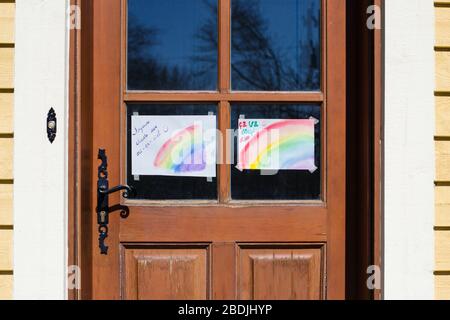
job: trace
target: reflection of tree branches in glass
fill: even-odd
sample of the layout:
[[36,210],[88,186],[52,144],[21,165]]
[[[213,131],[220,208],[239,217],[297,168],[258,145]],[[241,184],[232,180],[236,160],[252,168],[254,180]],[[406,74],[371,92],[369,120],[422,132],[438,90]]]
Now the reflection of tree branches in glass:
[[135,17],[129,16],[128,35],[128,88],[132,90],[146,90],[150,89],[167,90],[183,89],[191,81],[189,73],[179,70],[178,66],[171,67],[163,65],[158,61],[158,58],[153,56],[151,48],[159,44],[157,40],[159,30],[141,25]]
[[[314,2],[308,1],[309,7],[304,19],[304,28],[306,28],[307,40],[297,44],[300,54],[299,59],[300,63],[296,66],[287,57],[292,56],[292,52],[283,53],[282,43],[277,43],[277,39],[273,39],[269,34],[269,23],[262,17],[260,4],[258,0],[232,0],[232,38],[231,42],[232,56],[232,72],[233,88],[240,90],[260,90],[264,91],[297,90],[312,90],[320,88],[320,52],[319,41],[314,42],[314,32],[320,28],[320,22],[315,13]],[[204,52],[208,53],[217,47],[217,37],[213,23],[209,22],[204,24],[199,33],[199,38],[204,41]],[[210,5],[210,10],[216,14],[217,10],[217,5]]]
[[[218,70],[217,62],[218,58],[218,8],[215,0],[203,0],[202,3],[208,13],[207,17],[195,36],[195,37],[198,42],[196,49],[197,54],[191,57],[192,61],[199,64],[202,67],[193,75],[197,77],[204,77],[212,69]],[[210,79],[210,81],[217,81],[217,79]]]
[[[232,0],[232,38],[231,42],[232,52],[232,85],[235,90],[260,90],[267,91],[316,90],[320,88],[320,27],[319,0],[300,0],[285,2],[288,7],[297,6],[296,19],[292,21],[292,16],[286,18],[288,23],[277,23],[285,18],[278,12],[270,12],[267,5],[278,5],[267,0]],[[201,24],[191,35],[191,29],[186,28],[183,36],[170,27],[175,21],[170,20],[171,15],[163,22],[159,21],[156,26],[148,25],[151,21],[139,11],[130,14],[128,29],[128,88],[132,90],[208,90],[216,88],[217,79],[218,19],[217,0],[203,0],[203,5],[197,2],[195,6],[196,20],[187,20],[191,27]],[[187,47],[174,45],[178,41],[186,41]],[[157,4],[152,2],[144,2],[149,7]],[[295,25],[295,30],[288,29]]]
[[[299,88],[303,90],[316,90],[320,88],[320,70],[321,66],[320,57],[320,33],[317,32],[320,30],[320,18],[314,12],[315,9],[310,5],[306,13],[303,17],[303,24],[306,30],[307,37],[298,44],[300,53],[298,57],[299,60],[298,69],[295,69],[290,66],[286,69],[286,80],[288,83],[288,88]],[[318,40],[317,43],[313,43],[315,38]],[[314,32],[316,32],[319,36],[315,36]]]

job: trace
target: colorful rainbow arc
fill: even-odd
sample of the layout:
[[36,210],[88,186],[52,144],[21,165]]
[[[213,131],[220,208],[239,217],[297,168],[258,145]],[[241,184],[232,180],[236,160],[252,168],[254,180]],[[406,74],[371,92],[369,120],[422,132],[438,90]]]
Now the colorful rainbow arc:
[[206,164],[203,158],[205,146],[203,145],[202,129],[201,125],[192,125],[185,129],[181,130],[163,144],[158,153],[154,161],[154,166],[160,168],[176,173],[191,172],[202,171],[206,168]]
[[314,120],[280,120],[268,126],[261,130],[249,140],[240,152],[239,163],[239,168],[252,170],[263,169],[305,170],[313,171],[317,168],[314,163],[315,156],[314,135]]

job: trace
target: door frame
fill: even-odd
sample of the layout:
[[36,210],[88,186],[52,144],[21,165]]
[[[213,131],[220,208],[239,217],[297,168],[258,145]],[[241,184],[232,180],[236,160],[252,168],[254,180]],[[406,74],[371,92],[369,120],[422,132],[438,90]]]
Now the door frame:
[[[69,161],[68,180],[68,230],[69,244],[68,265],[78,265],[82,271],[81,278],[81,289],[69,290],[68,295],[69,299],[89,299],[91,295],[91,256],[96,252],[90,252],[92,246],[85,242],[92,240],[90,214],[93,214],[90,206],[92,194],[91,186],[92,166],[90,161],[93,157],[92,140],[92,80],[92,37],[93,17],[92,2],[88,0],[71,0],[71,5],[79,6],[82,13],[81,18],[81,28],[71,30],[69,55],[70,65],[69,92],[69,144],[68,157]],[[373,65],[370,76],[371,80],[368,84],[367,97],[373,97],[373,118],[371,117],[373,131],[367,133],[371,143],[370,154],[364,154],[370,157],[373,165],[365,167],[364,172],[371,172],[371,178],[362,185],[362,192],[369,195],[373,200],[367,207],[366,219],[362,219],[355,230],[371,230],[365,239],[367,246],[358,251],[358,255],[366,257],[375,264],[381,265],[381,211],[382,205],[381,190],[381,145],[375,141],[380,141],[381,134],[382,88],[382,38],[381,31],[376,30],[372,40],[367,33],[361,36],[361,43],[368,39],[372,42],[372,51],[370,55]],[[350,263],[364,262],[358,269],[367,267],[367,259],[360,259]],[[381,298],[381,293],[377,290],[374,294],[367,294],[369,298]],[[358,297],[356,294],[349,292],[348,297]],[[375,4],[382,5],[382,0],[375,0]]]

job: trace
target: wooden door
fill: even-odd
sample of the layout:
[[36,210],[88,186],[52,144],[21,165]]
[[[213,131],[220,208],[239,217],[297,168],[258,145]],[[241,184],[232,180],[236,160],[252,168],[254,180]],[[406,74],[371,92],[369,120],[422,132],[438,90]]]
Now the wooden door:
[[[118,192],[109,196],[110,211],[106,244],[109,248],[107,254],[100,254],[97,215],[92,215],[92,289],[94,299],[345,299],[345,117],[346,113],[345,100],[345,0],[288,0],[284,3],[268,0],[249,1],[235,0],[182,1],[96,0],[93,4],[93,56],[92,67],[93,117],[93,155],[103,148],[108,158],[109,187],[128,184],[136,188],[137,196],[125,200]],[[314,119],[314,168],[273,172],[237,169],[232,156],[224,157],[232,161],[218,161],[216,173],[212,178],[170,175],[133,175],[132,118],[141,115],[165,117],[215,116],[224,143],[218,143],[217,153],[228,155],[231,149],[238,149],[235,139],[226,139],[229,129],[236,129],[243,119]],[[97,206],[97,169],[101,162],[95,156],[92,160],[92,208]],[[199,30],[200,34],[188,40],[185,35],[192,30]]]

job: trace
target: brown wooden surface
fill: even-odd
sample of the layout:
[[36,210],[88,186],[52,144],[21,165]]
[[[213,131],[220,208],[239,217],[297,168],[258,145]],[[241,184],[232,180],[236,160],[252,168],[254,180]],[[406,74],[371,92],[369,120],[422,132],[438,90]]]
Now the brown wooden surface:
[[181,244],[182,245],[160,245],[157,247],[147,246],[129,246],[125,245],[122,247],[123,265],[123,298],[130,300],[204,300],[209,298],[210,293],[209,282],[210,284],[209,273],[209,245],[198,246]]
[[270,300],[274,299],[287,300],[319,300],[324,297],[323,278],[324,271],[323,266],[323,247],[319,246],[297,245],[259,245],[239,246],[239,264],[238,268],[239,276],[238,294],[240,299],[249,300]]
[[[68,150],[69,158],[75,160],[80,151],[77,148],[77,135],[78,131],[76,130],[77,124],[77,113],[79,106],[78,100],[80,83],[78,82],[80,50],[79,40],[80,32],[76,29],[70,30],[70,43],[69,58],[70,62],[69,75],[69,138],[68,136],[69,144]],[[79,213],[77,209],[80,202],[77,197],[79,193],[77,187],[79,179],[77,175],[79,165],[78,161],[70,161],[68,173],[68,186],[69,190],[68,195],[68,239],[69,244],[68,253],[68,265],[79,265],[78,248],[78,219]],[[72,300],[78,299],[80,294],[79,290],[72,288],[68,290],[68,298]],[[69,5],[74,6],[81,5],[79,0],[71,0]]]
[[327,12],[327,49],[328,53],[327,70],[327,111],[327,134],[328,140],[326,153],[327,157],[327,206],[328,210],[327,237],[327,299],[345,299],[345,238],[346,186],[345,179],[346,157],[346,68],[346,53],[345,49],[346,33],[346,1],[328,1]]
[[[347,165],[347,227],[349,231],[347,235],[347,299],[369,299],[371,294],[366,285],[367,275],[366,271],[368,266],[372,264],[370,243],[371,215],[372,198],[371,189],[372,177],[371,179],[372,136],[371,127],[373,107],[370,94],[373,81],[371,77],[372,71],[371,40],[372,32],[367,28],[359,27],[366,24],[367,16],[366,9],[372,4],[372,0],[353,1],[353,5],[348,6],[347,41],[348,66],[347,77],[349,85],[347,89],[348,100],[347,105],[347,121],[350,125],[347,129],[347,144],[353,146],[348,149]],[[362,39],[354,42],[350,39]]]
[[236,268],[237,264],[236,258],[237,248],[236,244],[233,242],[215,242],[212,246],[211,282],[212,293],[211,298],[215,300],[231,300],[236,298],[237,282]]
[[[373,250],[373,258],[374,264],[380,267],[383,276],[383,262],[382,247],[383,231],[382,222],[383,184],[382,176],[383,172],[382,168],[383,164],[382,158],[383,140],[383,122],[382,118],[383,108],[383,54],[384,50],[383,43],[383,36],[382,29],[378,29],[374,31],[373,43],[374,49],[373,61],[374,59],[373,72],[373,99],[374,103],[373,124],[373,138],[372,142],[373,146],[373,200],[373,229],[370,235],[374,234],[370,244]],[[384,0],[374,0],[374,4],[380,8],[381,12],[381,25],[384,29],[384,16],[383,12],[384,6]],[[382,300],[382,288],[377,288],[374,292],[374,299],[378,300]]]
[[352,124],[347,127],[347,143],[348,147],[347,173],[347,299],[381,299],[381,289],[368,290],[366,283],[368,277],[367,268],[373,264],[382,268],[382,179],[382,95],[383,89],[382,62],[382,29],[370,30],[359,26],[365,25],[368,17],[366,11],[369,6],[374,4],[383,9],[383,0],[352,1],[347,7],[348,18],[347,29],[347,55],[348,66],[347,81],[348,85],[347,92],[347,121]]
[[[90,182],[81,184],[86,187],[80,191],[80,202],[78,222],[81,229],[86,229],[84,218],[90,221],[89,230],[83,232],[85,241],[77,237],[83,252],[78,257],[92,268],[84,278],[90,290],[85,297],[101,299],[124,299],[124,288],[128,287],[120,276],[120,269],[124,267],[120,249],[138,242],[149,257],[160,255],[152,247],[161,246],[165,243],[175,246],[178,257],[189,256],[189,250],[184,243],[208,243],[211,247],[211,271],[206,278],[212,283],[209,298],[237,298],[239,293],[233,280],[239,277],[237,244],[241,242],[252,243],[266,243],[267,248],[275,253],[278,249],[274,245],[282,243],[313,243],[324,245],[323,268],[317,269],[317,257],[313,253],[311,263],[299,264],[292,259],[291,269],[300,282],[307,275],[325,281],[325,271],[328,280],[321,296],[330,299],[345,299],[345,108],[345,0],[324,1],[324,20],[323,89],[323,93],[229,93],[229,32],[229,0],[221,1],[220,12],[220,89],[219,93],[177,93],[169,92],[147,93],[124,93],[123,60],[123,26],[124,20],[123,3],[118,0],[99,0],[92,3],[92,38],[85,36],[84,40],[88,45],[82,47],[92,53],[92,58],[82,49],[80,55],[90,59],[92,74],[86,69],[85,90],[86,104],[92,108],[79,120],[88,131],[78,144],[80,157],[77,165],[80,170],[79,179],[89,177]],[[324,113],[322,119],[324,170],[323,179],[324,203],[272,204],[268,203],[235,205],[227,204],[229,198],[228,169],[224,166],[220,167],[219,176],[220,205],[175,205],[169,206],[127,202],[130,212],[128,218],[119,218],[119,212],[112,212],[110,216],[109,236],[106,241],[110,248],[108,256],[100,255],[98,247],[98,235],[95,215],[97,152],[98,148],[106,148],[108,156],[110,186],[123,182],[123,174],[125,166],[123,144],[124,105],[125,101],[208,101],[220,103],[219,114],[221,130],[229,123],[229,101],[301,102],[322,101]],[[269,290],[259,287],[262,291],[258,293],[260,297],[281,298]],[[151,276],[151,271],[145,270],[141,274],[135,272],[133,276],[141,276],[144,282]],[[110,204],[120,204],[119,194],[110,196]],[[311,289],[305,297],[316,297],[317,290]],[[278,285],[292,285],[281,278],[277,278]],[[289,249],[292,255],[302,252],[294,248]],[[221,273],[230,281],[221,280]],[[148,283],[142,283],[142,288],[147,288]],[[82,243],[88,244],[89,248],[83,248]],[[140,294],[137,288],[131,293]],[[190,283],[195,287],[202,286]]]
[[92,145],[93,141],[92,126],[92,100],[93,84],[92,80],[93,50],[93,3],[89,0],[71,0],[71,5],[79,6],[81,13],[81,29],[71,29],[70,40],[70,59],[69,134],[69,219],[68,223],[69,229],[69,265],[79,266],[81,270],[81,290],[69,290],[68,294],[70,299],[92,299],[92,253],[91,249],[92,243],[91,234],[93,208],[91,198],[91,190],[92,156],[93,152]]

